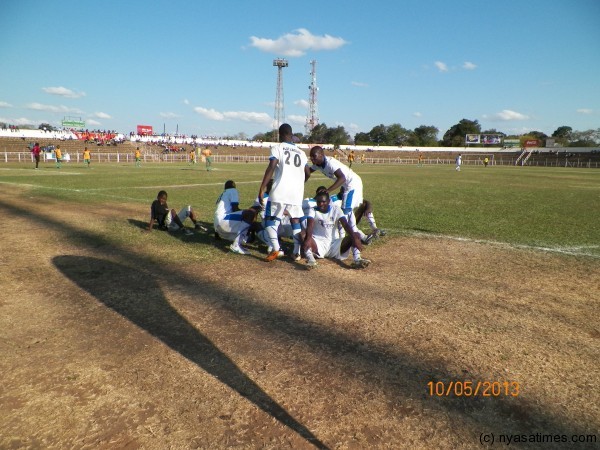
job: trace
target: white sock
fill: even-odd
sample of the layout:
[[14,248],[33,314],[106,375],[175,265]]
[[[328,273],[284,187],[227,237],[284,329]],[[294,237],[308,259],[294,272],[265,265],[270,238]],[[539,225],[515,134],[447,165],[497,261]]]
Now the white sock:
[[366,214],[366,218],[369,224],[373,230],[377,229],[377,226],[372,212],[370,212]]
[[276,220],[275,224],[266,226],[265,231],[268,237],[269,244],[273,249],[273,251],[279,251],[280,249],[277,230],[279,224]]
[[293,249],[293,255],[300,254],[301,241],[301,237],[300,230],[294,230],[293,237],[294,246]]

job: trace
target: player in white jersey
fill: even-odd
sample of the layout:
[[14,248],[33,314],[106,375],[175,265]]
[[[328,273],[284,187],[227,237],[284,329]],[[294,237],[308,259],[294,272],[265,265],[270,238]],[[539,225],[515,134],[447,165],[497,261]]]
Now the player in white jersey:
[[[293,135],[291,126],[285,122],[279,128],[279,144],[271,148],[271,153],[268,166],[266,170],[257,196],[261,206],[265,208],[265,229],[270,241],[270,245],[273,249],[266,258],[267,261],[272,261],[280,256],[280,247],[277,234],[278,226],[286,211],[290,215],[295,242],[297,241],[301,230],[300,219],[303,215],[301,206],[304,195],[304,184],[309,175],[307,155],[293,143]],[[264,196],[267,186],[272,177],[274,179],[272,188],[269,194],[269,199],[265,205]]]
[[372,209],[369,202],[363,199],[363,188],[362,179],[353,171],[335,158],[327,158],[322,147],[316,146],[310,149],[310,157],[312,164],[309,170],[311,173],[318,170],[331,179],[336,181],[325,191],[332,192],[340,188],[344,189],[341,208],[348,217],[348,222],[354,231],[358,231],[357,224],[360,219],[355,216],[353,210],[358,207],[361,212],[360,217],[364,216],[367,220],[372,230],[371,236],[375,237],[386,234],[383,231],[378,229],[375,220]]
[[456,164],[455,170],[458,171],[462,170],[461,169],[462,161],[462,156],[460,153],[456,158],[455,160]]
[[[315,258],[333,258],[342,260],[347,258],[351,247],[353,250],[354,260],[352,264],[353,268],[361,269],[366,267],[370,264],[369,260],[359,257],[362,246],[360,235],[352,230],[348,222],[347,217],[340,208],[331,202],[328,192],[322,191],[315,196],[316,206],[310,210],[307,222],[306,234],[303,245],[303,249],[307,259],[307,268],[311,269],[317,266]],[[348,234],[343,238],[338,235],[336,231],[340,224]]]
[[233,180],[229,180],[225,183],[224,190],[217,200],[214,220],[215,236],[234,242],[230,246],[230,250],[235,253],[242,254],[248,254],[241,246],[241,242],[247,238],[248,232],[253,224],[256,217],[256,211],[252,209],[240,210],[239,205],[239,194]]

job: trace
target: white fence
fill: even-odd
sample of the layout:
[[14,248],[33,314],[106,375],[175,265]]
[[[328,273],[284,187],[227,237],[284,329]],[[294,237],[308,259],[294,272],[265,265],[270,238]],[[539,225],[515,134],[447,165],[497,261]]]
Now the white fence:
[[[584,157],[570,157],[549,155],[546,157],[533,159],[527,162],[527,166],[590,168],[600,168],[600,162]],[[142,163],[184,163],[189,162],[189,153],[182,152],[180,153],[150,154],[142,155]],[[212,155],[212,163],[254,163],[258,162],[267,163],[270,156],[264,155]],[[134,163],[135,159],[131,152],[127,153],[113,152],[115,153],[92,153],[92,163]],[[359,160],[354,162],[354,166],[365,164],[417,165],[420,161],[415,157],[411,158],[403,157],[392,158],[372,157],[365,157],[364,163]],[[9,163],[19,162],[24,163],[34,161],[31,152],[6,152],[0,152],[0,162]],[[490,161],[489,165],[514,166],[518,157],[502,157],[502,155],[497,155]],[[422,165],[455,165],[455,158],[431,158],[422,160]],[[65,153],[62,161],[72,164],[83,163],[83,159],[80,153],[73,155]],[[469,159],[465,154],[461,163],[466,166],[477,165],[483,165],[482,159],[478,158]],[[43,161],[55,162],[54,153],[42,153]],[[203,164],[202,160],[198,159],[196,164]]]

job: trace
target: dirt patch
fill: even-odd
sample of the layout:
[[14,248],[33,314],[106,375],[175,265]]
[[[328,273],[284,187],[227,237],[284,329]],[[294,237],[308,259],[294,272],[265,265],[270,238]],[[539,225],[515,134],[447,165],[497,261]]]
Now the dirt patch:
[[[109,241],[106,232],[139,233],[131,223],[114,224],[114,208],[82,207],[49,203],[30,205],[17,199],[0,201],[1,216],[11,225],[0,230],[3,249],[0,259],[0,371],[0,448],[197,448],[469,448],[479,444],[482,433],[574,435],[598,434],[600,427],[600,383],[599,262],[488,245],[419,237],[386,237],[364,251],[374,264],[365,271],[354,271],[326,261],[313,273],[287,260],[266,264],[258,258],[228,254],[214,263],[201,255],[188,261],[160,253],[152,246]],[[477,396],[457,395],[457,384],[463,389],[466,381],[483,387]],[[449,395],[430,395],[437,382],[455,386]],[[483,396],[484,383],[500,382],[498,395]],[[192,241],[186,244],[191,251],[206,243]],[[140,211],[126,210],[135,219]]]

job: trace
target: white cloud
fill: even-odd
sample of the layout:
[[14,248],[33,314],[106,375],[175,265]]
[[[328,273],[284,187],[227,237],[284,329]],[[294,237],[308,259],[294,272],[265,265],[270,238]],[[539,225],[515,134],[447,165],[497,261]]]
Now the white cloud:
[[502,110],[501,112],[490,115],[485,115],[483,116],[485,119],[503,121],[509,121],[528,120],[530,117],[521,113],[510,110]]
[[367,87],[370,86],[366,83],[354,81],[353,82],[352,80],[351,85],[358,87]]
[[41,89],[49,94],[54,95],[61,96],[67,98],[79,98],[87,95],[83,92],[76,92],[70,89],[63,87],[45,87]]
[[109,115],[103,112],[96,112],[95,114],[94,112],[94,117],[96,117],[102,119],[109,119],[113,118]]
[[75,113],[79,114],[83,113],[78,109],[76,108],[70,108],[66,106],[62,105],[57,106],[51,105],[47,105],[35,102],[26,105],[27,110],[28,109],[40,111],[45,111],[57,113]]
[[271,116],[265,113],[240,111],[234,111],[220,112],[214,109],[209,109],[201,107],[195,107],[194,111],[200,115],[210,120],[218,121],[237,120],[264,125],[266,124],[270,126],[273,120]]
[[348,127],[348,130],[352,132],[357,133],[360,129],[359,125],[354,123],[350,123]]
[[160,114],[159,115],[164,118],[177,118],[181,117],[181,116],[175,113],[171,112],[160,112]]
[[414,112],[412,115],[415,117],[422,117],[422,113],[420,112]]
[[440,61],[436,61],[434,64],[438,69],[441,72],[447,72],[448,70],[447,64]]
[[328,35],[318,36],[312,34],[304,28],[299,28],[293,33],[286,34],[276,39],[261,38],[254,36],[250,37],[251,42],[250,46],[258,49],[264,52],[291,57],[297,57],[305,55],[307,51],[335,50],[348,43],[342,38]]
[[208,109],[201,107],[195,107],[194,110],[196,112],[200,115],[208,119],[212,120],[221,121],[225,120],[225,118],[223,114],[213,109]]
[[0,101],[0,108],[10,108],[14,105],[12,105],[6,102],[2,101]]
[[306,122],[306,116],[298,115],[286,115],[286,119],[285,117],[287,123],[292,124],[300,125],[304,126]]
[[309,107],[309,102],[306,100],[302,99],[294,102],[294,104],[301,107],[302,108],[308,109]]
[[0,117],[0,122],[3,122],[12,125],[30,125],[36,123],[40,123],[47,122],[49,121],[35,121],[30,119],[24,118],[10,118]]
[[183,102],[185,105],[189,105],[190,103],[188,99],[187,98],[183,100]]
[[92,125],[96,126],[101,125],[101,123],[95,120],[91,119],[87,119],[86,122],[86,126]]
[[467,61],[462,65],[463,69],[468,70],[473,70],[477,68],[477,64],[476,66],[474,63]]
[[581,108],[576,110],[577,113],[588,115],[593,114],[594,111],[592,109],[586,108]]

